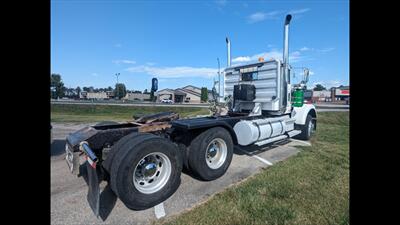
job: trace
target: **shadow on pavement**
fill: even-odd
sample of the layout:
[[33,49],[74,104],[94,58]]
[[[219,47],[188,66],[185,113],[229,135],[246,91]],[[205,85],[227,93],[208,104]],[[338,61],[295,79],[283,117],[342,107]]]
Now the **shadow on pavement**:
[[182,170],[182,174],[183,173],[189,176],[194,179],[200,181],[207,182],[209,181],[204,180],[200,177],[195,174],[189,169],[184,166]]
[[57,156],[65,153],[65,148],[66,140],[64,139],[54,139],[51,145],[51,150],[50,155],[53,156]]
[[[102,181],[108,183],[100,193],[100,198],[99,205],[100,203],[99,211],[99,215],[102,220],[105,221],[108,217],[115,206],[117,199],[117,197],[112,190],[108,182],[106,181]],[[79,176],[83,178],[88,186],[89,186],[89,181],[87,169],[87,162],[83,163],[85,164],[80,165],[79,170]],[[99,177],[99,180],[102,180],[102,177]]]
[[[104,222],[108,217],[115,206],[117,200],[117,196],[115,194],[112,190],[108,182],[104,181],[108,183],[100,193],[100,199],[99,216]],[[252,155],[267,151],[280,146],[286,144],[290,142],[290,140],[285,140],[267,145],[261,147],[254,145],[244,147],[242,146],[234,146],[234,154],[241,155]],[[55,140],[52,145],[52,154],[59,154],[64,153],[65,140]],[[83,178],[88,186],[89,184],[87,168],[87,162],[83,163],[85,164],[80,165],[79,170],[79,177],[83,177]],[[183,173],[197,180],[207,182],[202,179],[193,173],[184,166],[182,172]],[[100,174],[99,180],[103,180],[101,176]]]
[[253,145],[247,146],[240,146],[238,145],[234,147],[234,154],[241,155],[253,155],[268,151],[275,148],[286,144],[290,142],[290,140],[283,140],[281,141],[280,141],[272,143],[262,146]]
[[[290,142],[290,140],[284,140],[269,144],[263,146],[252,145],[248,146],[238,146],[238,145],[234,147],[234,154],[241,155],[249,155],[249,156],[257,154],[273,149],[282,145],[284,145]],[[184,164],[182,171],[185,174],[196,180],[201,181],[208,182],[199,177],[188,169]]]

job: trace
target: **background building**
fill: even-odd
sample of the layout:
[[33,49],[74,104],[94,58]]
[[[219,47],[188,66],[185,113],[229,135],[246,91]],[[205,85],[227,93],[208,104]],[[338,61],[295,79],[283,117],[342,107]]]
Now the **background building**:
[[150,94],[140,93],[136,93],[132,92],[134,93],[127,93],[125,97],[122,99],[127,100],[133,100],[131,101],[137,100],[142,101],[151,99],[150,98]]
[[[194,85],[189,85],[184,87],[175,89],[168,89],[170,88],[163,89],[157,92],[156,91],[157,98],[157,102],[160,102],[165,99],[169,99],[173,101],[175,103],[200,103],[201,101],[201,88],[193,86]],[[209,93],[208,98],[212,97],[213,96]]]
[[93,92],[81,91],[79,97],[81,99],[93,99],[102,100],[107,99],[114,98],[114,94],[113,91],[99,92]]
[[350,87],[348,86],[338,86],[340,87],[335,87],[331,89],[332,94],[332,98],[336,101],[345,101],[349,99],[350,97]]
[[339,103],[344,102],[348,103],[350,98],[350,87],[348,86],[340,86],[338,87],[333,87],[329,89],[331,90],[325,90],[319,91],[307,90],[307,95],[309,94],[308,92],[311,92],[311,101],[312,103],[323,102],[335,102]]
[[322,90],[324,91],[313,91],[312,94],[312,102],[327,102],[332,100],[331,95],[331,91],[327,90]]

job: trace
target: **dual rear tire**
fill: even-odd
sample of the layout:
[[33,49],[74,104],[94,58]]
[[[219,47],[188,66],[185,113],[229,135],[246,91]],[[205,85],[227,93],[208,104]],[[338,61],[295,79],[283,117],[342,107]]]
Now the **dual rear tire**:
[[214,127],[203,132],[193,139],[187,149],[187,166],[190,171],[195,175],[202,179],[207,181],[214,180],[224,175],[228,168],[232,160],[233,154],[233,142],[230,133],[225,129],[221,127]]
[[[103,163],[103,167],[109,172],[110,177],[109,181],[113,192],[117,195],[127,208],[134,210],[142,210],[150,208],[168,199],[178,188],[181,181],[180,177],[183,165],[182,152],[175,144],[167,139],[148,133],[133,133],[122,138],[113,146],[110,153],[107,158]],[[206,130],[193,139],[190,145],[187,149],[187,164],[191,171],[200,178],[204,180],[214,180],[222,176],[228,168],[231,162],[233,154],[233,142],[229,132],[225,129],[220,127],[217,127]]]
[[109,168],[111,189],[129,209],[136,210],[143,210],[154,206],[166,200],[176,191],[180,184],[180,178],[182,167],[182,158],[176,146],[168,140],[149,133],[139,134],[135,133],[126,136],[119,141],[112,149],[113,154]]

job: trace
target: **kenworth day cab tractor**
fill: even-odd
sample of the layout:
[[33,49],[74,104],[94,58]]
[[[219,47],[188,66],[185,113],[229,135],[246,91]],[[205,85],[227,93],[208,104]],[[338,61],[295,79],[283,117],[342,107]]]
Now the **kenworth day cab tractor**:
[[[214,180],[225,174],[232,160],[234,146],[264,145],[293,137],[308,140],[316,127],[316,110],[312,104],[304,104],[302,95],[308,78],[308,69],[304,70],[304,78],[300,84],[293,85],[290,81],[291,67],[289,63],[289,24],[292,16],[287,14],[284,25],[284,45],[283,60],[273,59],[245,65],[231,66],[230,42],[227,37],[228,65],[224,72],[224,94],[229,106],[226,115],[215,114],[211,116],[181,119],[177,113],[167,112],[144,116],[125,123],[103,122],[94,126],[89,126],[70,134],[66,140],[66,160],[72,173],[79,174],[79,167],[87,170],[89,189],[87,198],[94,213],[99,217],[100,182],[107,181],[115,195],[131,210],[143,210],[158,205],[170,197],[180,185],[180,176],[183,167],[201,179],[208,181]],[[157,79],[152,79],[152,90],[157,91]],[[84,156],[84,162],[80,162],[80,156]]]

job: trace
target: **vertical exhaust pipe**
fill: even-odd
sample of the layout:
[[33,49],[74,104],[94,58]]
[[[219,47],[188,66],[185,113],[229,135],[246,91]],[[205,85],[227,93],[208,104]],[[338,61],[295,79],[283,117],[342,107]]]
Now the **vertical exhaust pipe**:
[[289,13],[286,17],[284,27],[284,47],[283,58],[283,62],[285,66],[289,63],[289,25],[292,17]]
[[227,49],[227,67],[230,67],[231,65],[231,48],[230,41],[228,37],[226,37]]
[[283,113],[285,112],[290,100],[287,91],[288,93],[288,89],[287,85],[290,83],[289,66],[289,25],[292,18],[292,17],[289,13],[286,17],[284,25],[284,36],[283,57],[283,67],[281,95],[282,99],[281,98],[280,104],[281,112]]

